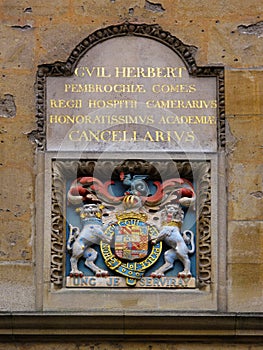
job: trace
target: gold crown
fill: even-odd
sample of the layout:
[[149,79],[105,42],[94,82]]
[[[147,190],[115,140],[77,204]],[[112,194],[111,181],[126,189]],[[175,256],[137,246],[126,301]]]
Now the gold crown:
[[116,214],[116,217],[118,221],[120,221],[130,219],[136,219],[145,222],[147,222],[148,218],[146,214],[142,213],[128,212],[123,212],[125,213]]

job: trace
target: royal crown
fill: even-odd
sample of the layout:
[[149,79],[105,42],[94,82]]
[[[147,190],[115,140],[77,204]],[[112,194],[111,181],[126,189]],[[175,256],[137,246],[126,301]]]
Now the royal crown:
[[120,213],[116,214],[116,217],[118,221],[121,221],[129,219],[135,219],[139,220],[143,222],[147,222],[148,218],[148,216],[147,215],[143,213],[127,212],[122,212],[124,213]]

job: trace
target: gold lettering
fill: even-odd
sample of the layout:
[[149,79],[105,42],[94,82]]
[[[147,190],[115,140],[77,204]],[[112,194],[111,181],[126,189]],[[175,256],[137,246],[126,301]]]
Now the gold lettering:
[[148,131],[147,131],[144,137],[143,141],[147,141],[147,139],[152,142],[154,142],[154,140],[150,132]]
[[94,108],[98,109],[102,108],[127,109],[131,109],[129,108],[136,109],[137,107],[137,101],[135,100],[88,100],[87,103],[88,108]]
[[82,100],[78,99],[79,100],[65,100],[61,99],[57,100],[53,99],[50,99],[50,108],[82,108]]
[[217,108],[217,101],[216,100],[212,100],[211,102],[210,100],[210,107],[213,108]]
[[164,116],[162,116],[159,122],[159,124],[167,124],[166,117]]
[[155,135],[156,133],[155,137],[157,142],[163,141],[162,142],[168,141],[164,139],[164,133],[161,131],[155,131]]
[[[96,135],[93,131],[89,130],[90,137],[93,137],[95,139],[93,140],[99,141],[100,140],[98,135],[98,131]],[[86,133],[84,130],[85,134],[86,136]],[[92,139],[88,140],[91,141],[91,140]]]
[[50,115],[49,117],[49,121],[52,125],[52,123],[57,123],[57,115]]
[[127,66],[123,66],[121,67],[115,67],[115,77],[118,78],[182,78],[183,74],[183,71],[187,70],[186,69],[185,67],[137,67]]
[[69,139],[72,141],[78,141],[78,139],[74,139],[76,138],[72,135],[74,134],[78,135],[79,134],[79,130],[71,130],[69,134]]
[[[188,101],[180,100],[148,100],[144,103],[146,103],[147,108],[159,108],[164,109],[162,108],[169,109],[201,109],[216,108],[217,104],[216,105],[216,100],[207,100],[209,101],[203,100],[186,100]],[[154,88],[157,89],[157,87]]]
[[135,141],[133,142],[137,141],[137,131],[133,131],[133,134],[132,141]]
[[169,115],[167,116],[162,116],[160,119],[159,124],[216,124],[216,117],[214,116],[181,116],[173,115]]
[[106,78],[111,77],[111,74],[107,73],[105,67],[98,66],[96,67],[91,67],[93,68],[85,67],[77,67],[74,72],[75,76],[79,77],[83,77],[87,76],[90,77],[95,76],[98,78]]
[[136,77],[135,73],[134,70],[135,72],[135,67],[115,67],[115,77],[120,77],[127,78]]
[[207,117],[208,119],[208,123],[211,124],[216,124],[216,117],[214,116],[209,116]]
[[187,142],[194,142],[195,138],[194,132],[193,131],[189,131],[185,134],[187,134],[185,140]]
[[[71,130],[68,136],[70,141],[77,142],[85,141],[86,142],[97,141],[97,142],[101,141],[106,142],[120,142],[127,141],[127,131],[125,130],[104,130],[100,131],[84,130],[83,131],[79,130]],[[137,137],[136,136],[133,131],[133,136]],[[130,138],[131,141],[134,141],[134,139]]]
[[180,143],[182,139],[182,137],[183,137],[185,132],[183,130],[180,135],[175,129],[173,133],[175,137]]
[[152,115],[147,115],[145,116],[139,115],[85,115],[79,114],[81,115],[65,115],[49,115],[49,120],[48,118],[50,124],[111,124],[109,125],[116,124],[154,124],[154,119]]
[[[103,141],[110,141],[110,137],[113,132],[114,131],[110,132],[109,130],[104,130],[106,131],[102,131],[100,134],[100,139]],[[105,135],[107,135],[106,137],[105,139]]]
[[64,91],[66,92],[87,93],[110,93],[114,92],[119,93],[125,92],[130,93],[143,93],[147,92],[143,84],[107,84],[101,85],[103,84],[65,84],[64,87]]
[[196,88],[194,84],[192,85],[176,84],[178,85],[164,84],[154,84],[152,87],[152,92],[157,93],[165,93],[163,94],[172,93],[188,93],[195,92],[196,90]]

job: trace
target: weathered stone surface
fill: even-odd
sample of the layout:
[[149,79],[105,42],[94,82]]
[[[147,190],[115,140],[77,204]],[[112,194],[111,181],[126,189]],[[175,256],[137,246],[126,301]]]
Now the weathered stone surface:
[[[262,220],[263,204],[263,200],[260,194],[262,190],[262,177],[263,165],[252,164],[240,163],[234,163],[229,170],[228,181],[228,191],[229,209],[228,211],[230,220]],[[256,192],[260,195],[255,195]]]
[[[208,47],[208,62],[215,63],[220,62],[225,65],[237,68],[242,68],[256,66],[259,64],[259,57],[261,57],[263,53],[262,46],[262,39],[254,35],[243,35],[238,29],[240,22],[239,18],[231,22],[220,18],[217,20],[208,27],[208,38],[209,42]],[[246,87],[238,86],[237,94],[242,91]],[[231,87],[231,83],[226,86],[227,89]],[[228,71],[226,71],[226,76],[227,78]],[[228,40],[224,39],[228,36]],[[236,87],[232,86],[233,90]]]
[[253,259],[250,263],[243,263],[229,264],[228,269],[228,312],[263,312],[263,277],[263,268],[262,263],[260,264],[253,263]]
[[14,98],[13,96],[9,94],[5,94],[3,99],[0,99],[0,117],[9,118],[11,118],[15,116],[16,114],[16,108]]
[[60,344],[53,342],[49,342],[45,344],[37,343],[33,344],[29,343],[20,344],[6,343],[2,345],[0,343],[0,350],[6,350],[8,347],[8,350],[189,350],[193,349],[200,350],[257,350],[263,349],[262,348],[261,344],[254,345],[248,344],[237,344],[233,343],[223,344],[219,344],[206,342],[201,344],[196,342],[186,343],[176,342],[176,344],[168,341],[164,342],[133,342],[91,342],[91,341],[83,343],[83,342],[76,344],[72,342],[67,341],[66,344]]
[[[24,27],[27,25],[23,23],[20,28],[15,22],[15,27],[12,27],[13,24],[2,24],[2,32],[1,37],[2,41],[1,45],[4,50],[1,50],[0,63],[0,67],[3,69],[26,69],[30,70],[32,68],[35,56],[35,35],[32,29],[28,30],[29,27]],[[12,40],[9,39],[12,38]]]
[[[105,16],[109,17],[109,8],[110,6],[116,10],[117,7],[121,14],[126,12],[126,15],[129,15],[129,10],[128,12],[129,7],[133,6],[127,4],[127,2],[123,1],[123,0],[116,4],[112,3],[113,4],[109,4],[109,7],[104,6],[104,1],[102,0],[97,1],[95,0],[88,1],[84,0],[80,1],[75,0],[73,1],[74,5],[74,10],[75,14],[79,16],[100,17]],[[138,0],[134,2],[133,7],[136,5],[140,8],[142,6],[140,6],[142,2]],[[99,8],[100,12],[97,12]]]
[[20,215],[19,206],[17,204],[17,211],[14,213],[10,212],[9,209],[2,209],[2,216],[4,220],[1,226],[2,232],[8,232],[8,235],[3,235],[0,239],[0,261],[30,261],[32,258],[32,239],[31,234],[32,228],[30,224],[30,217],[31,216],[27,215],[27,219],[19,220],[13,217]]
[[263,264],[263,222],[257,221],[235,221],[229,223],[228,230],[228,259],[229,263],[245,264],[249,264],[253,262],[255,264]]
[[239,25],[238,28],[237,27],[239,33],[247,35],[254,35],[259,38],[263,36],[263,22],[261,21],[259,21],[259,22],[248,25]]
[[2,229],[5,234],[1,236],[0,243],[0,261],[6,261],[15,260],[26,261],[30,260],[32,256],[32,248],[33,242],[31,241],[32,229],[32,222],[31,215],[32,215],[31,206],[33,185],[30,171],[25,166],[25,164],[9,164],[9,168],[5,166],[8,161],[4,159],[2,165],[4,168],[1,172],[1,184],[2,184],[0,196],[1,202],[0,208],[2,220]]
[[262,150],[263,129],[262,128],[262,115],[238,115],[234,116],[228,116],[227,121],[229,126],[229,130],[233,138],[232,141],[230,136],[228,141],[227,139],[227,153],[229,153],[229,161],[234,162],[250,164],[253,168],[253,164],[258,165],[262,164],[263,157]]
[[[40,36],[39,39],[40,48],[39,53],[39,64],[47,63],[48,62],[52,63],[57,60],[62,61],[66,61],[68,57],[70,52],[74,49],[75,45],[72,43],[78,42],[84,39],[89,34],[88,30],[84,28],[80,28],[76,31],[76,25],[69,23],[61,23],[59,32],[57,26],[49,23],[44,23],[46,24],[40,26],[39,31]],[[65,32],[67,34],[65,37]],[[52,50],[49,49],[52,48]]]
[[[17,124],[15,123],[14,119],[10,120],[6,120],[1,124],[3,125],[0,129],[0,139],[2,151],[0,155],[1,164],[4,164],[9,167],[13,167],[17,169],[22,168],[26,168],[30,172],[32,171],[33,157],[32,150],[34,149],[32,145],[28,141],[27,132],[30,130],[26,123],[23,124],[23,120],[18,121]],[[1,174],[2,179],[3,183],[6,179],[6,172]],[[22,148],[20,150],[20,144],[24,144]],[[23,181],[20,174],[20,178],[18,181]],[[14,129],[12,125],[17,125]],[[14,188],[14,183],[12,183],[12,187]],[[8,172],[7,168],[4,170]]]
[[21,16],[28,18],[39,16],[48,16],[59,15],[65,14],[66,11],[67,13],[69,0],[57,0],[55,6],[52,0],[48,0],[44,3],[40,0],[33,1],[33,3],[27,0],[2,0],[2,6],[3,10],[2,15],[6,18],[14,17],[21,18]]
[[226,115],[245,115],[249,116],[254,115],[263,115],[263,72],[260,70],[253,70],[249,69],[244,71],[237,70],[226,70],[225,77],[226,101]]
[[33,188],[32,177],[31,179],[32,174],[25,164],[13,165],[12,167],[9,162],[9,168],[6,168],[2,171],[3,177],[1,192],[3,200],[1,204],[2,206],[2,210],[8,212],[13,213],[14,217],[18,217],[22,219],[24,217],[28,220],[27,214],[31,213],[30,206],[29,204],[32,200],[32,192]]
[[[207,19],[216,18],[220,19],[221,18],[225,18],[232,19],[237,17],[237,11],[239,17],[242,18],[242,13],[249,13],[253,16],[257,16],[259,8],[257,0],[252,0],[248,3],[242,1],[234,0],[227,2],[213,2],[213,11],[209,11],[206,6],[207,4],[205,0],[197,1],[199,0],[191,1],[190,10],[188,6],[183,2],[179,2],[174,11],[176,10],[182,14],[184,13],[186,16],[193,15],[197,18],[203,19],[203,18]],[[163,2],[163,3],[165,7],[165,2]]]
[[20,264],[5,264],[1,263],[0,266],[1,292],[1,298],[0,311],[33,311],[35,307],[35,298],[34,275],[34,271],[32,265]]
[[[16,112],[15,119],[7,120],[1,120],[1,125],[9,125],[11,126],[10,130],[17,134],[26,130],[31,127],[35,127],[34,119],[35,111],[35,104],[34,85],[35,73],[34,71],[28,72],[18,70],[6,69],[0,69],[0,81],[1,97],[6,94],[12,95],[16,108]],[[15,128],[11,125],[17,124],[20,126]]]

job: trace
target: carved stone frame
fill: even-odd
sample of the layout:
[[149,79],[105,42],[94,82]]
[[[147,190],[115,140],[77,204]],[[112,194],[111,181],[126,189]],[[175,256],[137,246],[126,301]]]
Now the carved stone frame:
[[[36,117],[37,129],[31,133],[30,138],[35,141],[38,150],[37,155],[38,171],[36,191],[36,197],[43,205],[38,204],[37,209],[36,224],[37,230],[36,247],[37,261],[36,272],[37,298],[36,303],[38,309],[46,311],[53,310],[59,311],[64,310],[78,312],[88,311],[93,314],[122,313],[139,314],[147,312],[158,314],[172,311],[207,311],[224,310],[226,304],[225,291],[225,244],[226,235],[225,216],[226,210],[225,205],[224,158],[225,136],[224,83],[224,71],[223,67],[214,66],[200,67],[196,65],[194,55],[197,49],[193,46],[185,45],[177,38],[157,25],[123,23],[95,31],[79,43],[72,52],[66,62],[58,62],[39,66],[35,85],[37,109]],[[125,288],[125,290],[100,289],[96,288],[79,290],[64,287],[65,243],[65,222],[64,218],[65,202],[65,178],[78,167],[81,162],[90,162],[96,158],[96,154],[83,154],[81,161],[78,154],[62,154],[58,155],[52,152],[46,152],[46,78],[50,76],[71,76],[80,59],[92,47],[106,40],[122,36],[136,36],[156,40],[173,50],[184,62],[190,75],[200,77],[208,77],[212,76],[217,78],[218,114],[217,132],[218,154],[206,154],[204,158],[197,154],[188,155],[188,159],[198,167],[199,177],[197,193],[199,192],[197,231],[198,237],[197,253],[198,279],[198,285],[196,289],[182,290],[157,289],[153,290]],[[185,161],[185,155],[179,154],[170,154],[174,161],[181,162]],[[150,159],[151,155],[133,154],[133,159]],[[166,162],[161,155],[154,155],[153,160]],[[109,160],[116,161],[119,155],[109,155]],[[221,277],[221,289],[218,282]],[[217,197],[220,192],[220,201]]]
[[[38,295],[37,304],[39,308],[46,311],[50,310],[87,311],[94,313],[102,312],[134,312],[139,314],[143,312],[168,312],[171,308],[175,311],[189,310],[193,311],[204,310],[218,310],[219,287],[218,279],[224,264],[224,255],[219,256],[219,251],[224,249],[222,235],[218,239],[218,215],[224,212],[217,207],[218,190],[221,186],[218,181],[218,155],[209,155],[204,159],[195,154],[190,157],[191,168],[195,170],[196,191],[199,195],[196,209],[198,218],[196,232],[197,242],[196,246],[197,266],[197,287],[193,289],[164,289],[122,288],[72,288],[65,287],[66,223],[65,219],[66,199],[66,179],[75,176],[78,167],[86,168],[91,167],[95,159],[94,154],[85,154],[85,159],[79,159],[77,154],[62,154],[58,155],[50,152],[45,154],[45,159],[39,158],[39,162],[44,165],[43,172],[46,176],[39,178],[37,197],[43,197],[44,207],[37,210],[37,225],[38,229],[37,242],[38,263],[37,267]],[[162,163],[163,169],[171,160],[181,165],[186,161],[185,156],[178,154],[170,154],[169,158],[163,159],[162,155],[150,154],[135,154],[133,159],[142,159],[154,163]],[[119,163],[124,159],[122,154],[108,154],[104,164],[110,162]]]
[[[50,282],[56,290],[64,287],[65,269],[64,257],[66,248],[66,238],[65,234],[66,230],[65,224],[66,210],[66,182],[67,178],[73,178],[81,171],[87,176],[92,176],[92,170],[97,160],[52,160],[52,167],[51,226],[51,251]],[[197,211],[196,215],[197,219],[196,249],[197,253],[197,287],[202,290],[208,290],[212,282],[211,275],[211,181],[211,165],[209,161],[191,161],[191,171],[195,174],[197,197]],[[159,165],[167,175],[169,171],[169,166],[172,161],[158,161]],[[190,163],[181,161],[176,163],[177,167],[181,168],[180,174],[184,178],[184,168]],[[109,161],[105,161],[100,163],[101,172],[107,172]],[[134,160],[135,164],[140,162]]]

